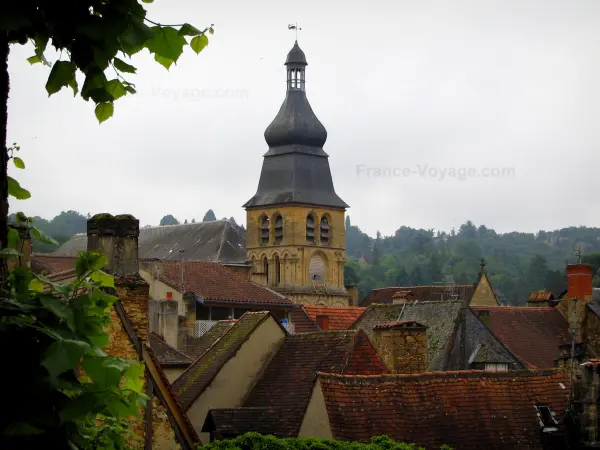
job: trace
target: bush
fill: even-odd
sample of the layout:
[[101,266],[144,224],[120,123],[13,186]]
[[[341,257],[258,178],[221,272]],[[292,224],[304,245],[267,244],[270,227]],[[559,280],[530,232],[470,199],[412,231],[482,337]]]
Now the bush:
[[[424,448],[414,444],[400,443],[394,441],[386,436],[373,437],[369,443],[364,443],[340,441],[329,439],[305,438],[277,438],[273,436],[265,436],[255,432],[251,432],[229,440],[216,441],[208,445],[199,448],[215,450],[424,450]],[[452,448],[444,445],[439,450],[452,450]]]

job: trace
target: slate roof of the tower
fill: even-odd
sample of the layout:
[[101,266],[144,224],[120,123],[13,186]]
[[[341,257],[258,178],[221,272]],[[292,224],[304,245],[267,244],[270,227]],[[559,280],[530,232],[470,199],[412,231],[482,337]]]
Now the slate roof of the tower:
[[296,40],[294,45],[288,54],[286,60],[285,65],[292,64],[307,65],[307,62],[305,54],[299,46]]
[[[245,209],[272,205],[287,204],[302,204],[344,209],[349,206],[335,193],[327,154],[323,149],[327,136],[327,131],[314,113],[309,103],[304,89],[288,89],[285,98],[277,115],[265,131],[265,139],[270,149],[265,155],[257,192],[249,201],[244,204]],[[304,64],[305,56],[296,43],[288,56],[289,63]]]
[[[170,260],[193,260],[224,263],[244,263],[246,259],[245,241],[246,233],[244,229],[229,220],[219,220],[215,221],[176,225],[141,228],[139,238],[139,259],[152,258]],[[77,255],[78,251],[87,251],[87,236],[84,232],[74,236],[58,248],[54,254],[59,255]]]
[[385,435],[399,442],[412,442],[429,449],[440,448],[443,444],[458,449],[541,449],[541,432],[534,405],[549,406],[559,419],[568,405],[569,385],[569,376],[567,372],[546,370],[535,372],[520,371],[514,372],[491,372],[475,371],[441,372],[412,375],[352,376],[348,375],[320,374],[319,381],[324,396],[333,438],[338,440],[368,442],[371,437]]

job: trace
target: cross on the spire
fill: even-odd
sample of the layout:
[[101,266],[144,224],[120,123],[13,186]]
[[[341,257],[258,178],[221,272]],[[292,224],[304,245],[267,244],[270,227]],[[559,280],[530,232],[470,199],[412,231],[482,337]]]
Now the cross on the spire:
[[301,31],[302,29],[298,27],[297,22],[294,24],[289,24],[288,26],[288,30],[295,30],[295,39],[297,42],[298,36],[298,31]]

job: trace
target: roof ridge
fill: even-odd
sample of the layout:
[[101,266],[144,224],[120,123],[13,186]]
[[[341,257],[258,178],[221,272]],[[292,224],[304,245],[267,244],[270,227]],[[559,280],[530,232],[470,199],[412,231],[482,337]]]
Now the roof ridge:
[[481,376],[487,378],[515,378],[522,377],[551,376],[566,373],[562,369],[541,369],[531,370],[524,369],[502,372],[494,372],[482,370],[443,371],[431,371],[414,374],[402,374],[398,373],[394,374],[363,375],[317,372],[318,377],[333,379],[358,379],[365,380],[369,379],[374,380],[381,379],[394,380],[422,380],[426,378],[455,378]]
[[542,311],[557,311],[556,307],[533,307],[527,306],[507,305],[479,306],[474,305],[470,307],[475,310],[500,310],[507,311],[511,310],[516,311],[530,311],[534,312],[535,311],[539,312]]

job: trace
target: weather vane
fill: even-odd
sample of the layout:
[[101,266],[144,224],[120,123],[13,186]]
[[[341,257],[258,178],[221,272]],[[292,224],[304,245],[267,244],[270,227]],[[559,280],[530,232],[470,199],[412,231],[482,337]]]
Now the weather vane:
[[295,30],[295,39],[297,42],[298,36],[298,31],[301,31],[302,29],[298,27],[297,22],[294,24],[289,24],[288,26],[288,30]]
[[581,247],[578,247],[576,251],[575,249],[574,252],[576,255],[578,259],[578,264],[581,264],[582,258]]

